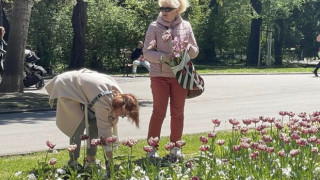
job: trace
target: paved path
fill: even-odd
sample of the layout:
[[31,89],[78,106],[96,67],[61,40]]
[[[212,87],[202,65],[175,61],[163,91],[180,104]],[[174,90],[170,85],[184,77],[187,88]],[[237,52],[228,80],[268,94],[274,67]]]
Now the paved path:
[[[310,113],[319,110],[320,88],[320,78],[316,78],[310,74],[297,74],[293,75],[203,75],[206,85],[206,89],[203,95],[194,99],[187,100],[186,106],[184,134],[189,134],[212,131],[212,127],[211,118],[217,118],[223,121],[219,129],[230,129],[229,123],[224,123],[230,118],[235,118],[239,120],[246,118],[258,117],[259,115],[279,117],[278,111],[283,110],[290,110],[297,113],[304,112]],[[43,112],[37,112],[10,114],[0,114],[0,155],[18,154],[42,150],[46,150],[45,140],[52,140],[57,144],[57,148],[64,148],[68,146],[68,138],[59,131],[55,124],[55,111],[47,111]],[[139,139],[145,138],[147,133],[149,119],[152,111],[152,98],[150,88],[150,81],[148,77],[127,78],[125,77],[115,77],[122,88],[124,92],[130,92],[136,95],[140,101],[141,105],[141,128],[137,129],[130,123],[125,120],[120,120],[119,127],[119,134],[122,139],[129,137],[133,137]],[[162,129],[162,136],[169,136],[169,110]],[[43,91],[35,91],[38,93],[46,93]]]

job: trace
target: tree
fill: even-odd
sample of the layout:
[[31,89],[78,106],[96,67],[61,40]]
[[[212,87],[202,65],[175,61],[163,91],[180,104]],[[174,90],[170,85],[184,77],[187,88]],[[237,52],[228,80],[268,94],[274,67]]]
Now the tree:
[[77,0],[77,4],[75,5],[72,17],[72,24],[74,32],[73,42],[72,47],[71,61],[69,67],[69,69],[78,69],[84,66],[85,58],[85,36],[86,32],[87,16],[87,3],[82,0]]
[[33,4],[33,0],[15,0],[13,6],[13,16],[12,16],[10,33],[8,42],[9,44],[7,54],[4,67],[5,68],[2,82],[0,86],[0,92],[23,92],[23,66],[24,52],[26,44],[28,33],[31,10]]
[[[253,18],[251,21],[251,31],[248,42],[247,49],[247,65],[250,66],[255,66],[258,64],[259,52],[260,34],[262,22],[262,18],[260,17],[256,18]],[[253,8],[254,12],[260,15],[262,11],[262,5],[260,1],[261,0],[250,0],[252,8]]]

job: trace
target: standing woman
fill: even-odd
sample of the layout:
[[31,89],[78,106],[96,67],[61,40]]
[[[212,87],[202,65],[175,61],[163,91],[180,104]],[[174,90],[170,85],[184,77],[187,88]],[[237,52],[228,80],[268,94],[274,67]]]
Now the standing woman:
[[[74,166],[80,155],[81,136],[82,136],[86,125],[85,112],[86,106],[89,111],[96,113],[94,117],[87,119],[89,126],[89,134],[90,141],[101,137],[106,138],[114,136],[118,136],[118,129],[117,125],[119,117],[127,117],[139,128],[139,108],[137,99],[131,94],[123,94],[121,89],[113,78],[107,75],[86,69],[82,69],[77,71],[71,71],[60,74],[51,80],[45,87],[50,97],[50,105],[53,106],[53,100],[57,99],[56,123],[59,129],[65,134],[70,137],[70,144],[76,144],[78,148],[72,153],[70,153],[70,158],[69,165]],[[86,162],[89,164],[95,161],[95,156],[97,150],[95,146],[89,146],[87,150]],[[119,144],[118,137],[116,143],[108,143],[104,145],[104,149],[109,159],[112,159],[112,145],[115,149]]]
[[[170,127],[171,125],[170,141],[175,143],[181,139],[183,131],[184,121],[184,111],[185,101],[187,94],[187,90],[182,88],[176,79],[174,74],[171,69],[170,66],[163,62],[163,60],[169,61],[173,59],[172,48],[172,40],[176,37],[183,40],[188,48],[187,50],[191,59],[193,59],[197,57],[199,50],[190,23],[182,19],[180,14],[184,12],[189,5],[188,0],[159,0],[160,12],[157,20],[150,24],[146,34],[144,50],[144,56],[149,61],[151,66],[150,68],[151,86],[153,98],[153,110],[149,125],[148,137],[146,138],[156,137],[160,138],[161,129],[166,113],[169,100],[170,98],[170,110],[171,120]],[[171,155],[176,156],[183,156],[180,148],[176,147],[171,150]],[[151,152],[148,157],[157,157],[158,155],[156,151]],[[150,48],[151,44],[156,48]]]

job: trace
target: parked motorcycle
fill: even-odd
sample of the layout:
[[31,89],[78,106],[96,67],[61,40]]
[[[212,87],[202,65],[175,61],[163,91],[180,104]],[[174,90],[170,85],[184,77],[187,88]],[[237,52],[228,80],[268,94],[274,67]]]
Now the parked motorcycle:
[[29,87],[33,85],[39,90],[43,88],[45,84],[44,81],[43,76],[47,74],[47,71],[41,66],[35,64],[35,62],[39,61],[40,59],[33,51],[25,49],[24,68],[24,77],[23,82],[25,87]]

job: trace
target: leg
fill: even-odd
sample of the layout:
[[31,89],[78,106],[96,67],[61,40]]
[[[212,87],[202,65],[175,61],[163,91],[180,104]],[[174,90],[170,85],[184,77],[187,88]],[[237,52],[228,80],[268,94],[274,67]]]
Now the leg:
[[175,78],[171,78],[170,101],[171,124],[171,128],[170,141],[175,143],[177,141],[181,140],[182,135],[183,131],[184,121],[184,111],[185,101],[187,94],[188,91],[180,86],[178,82]]
[[317,72],[320,67],[320,61],[316,66],[316,67],[313,72],[316,77],[318,77],[318,76]]
[[74,152],[70,152],[69,154],[70,160],[70,162],[75,161],[80,157],[81,141],[80,137],[83,133],[85,128],[85,123],[84,118],[82,121],[75,132],[71,138],[70,136],[70,144],[73,145],[71,144],[76,144],[77,146],[76,150]]
[[146,60],[143,61],[142,60],[140,64],[143,65],[150,73],[150,63]]
[[160,138],[161,129],[166,113],[168,103],[169,93],[170,89],[169,78],[163,77],[151,77],[151,86],[153,98],[153,110],[149,125],[148,137],[146,138],[148,139],[151,137],[158,137]]
[[[98,137],[98,131],[96,119],[95,118],[90,120],[89,121],[89,137],[90,143],[92,139],[97,139]],[[91,147],[87,147],[87,152],[88,160],[91,162],[95,160],[95,156],[97,151],[97,147],[95,146],[89,146]]]
[[140,63],[140,60],[137,60],[133,61],[132,72],[134,78],[137,72],[137,67]]

